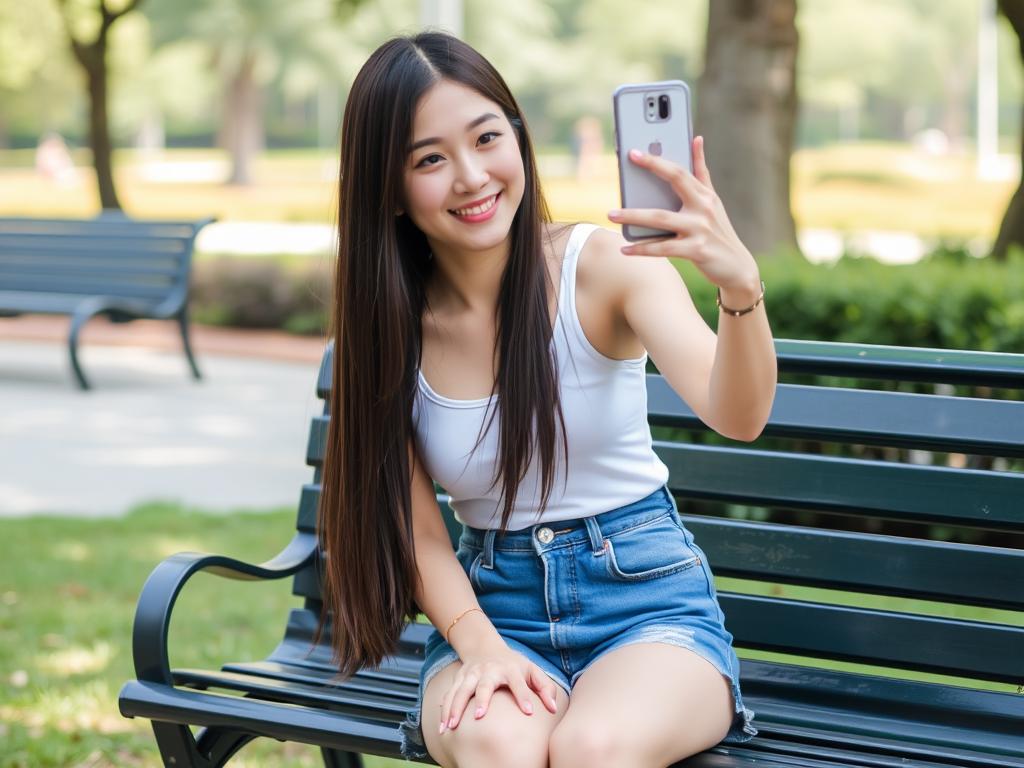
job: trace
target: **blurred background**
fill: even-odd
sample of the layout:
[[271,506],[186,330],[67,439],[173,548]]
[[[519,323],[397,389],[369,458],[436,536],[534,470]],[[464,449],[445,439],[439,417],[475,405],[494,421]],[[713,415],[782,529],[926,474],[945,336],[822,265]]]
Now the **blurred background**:
[[[65,354],[67,318],[0,318],[0,560],[9,569],[0,590],[0,765],[157,765],[148,725],[119,717],[115,693],[131,674],[130,621],[142,580],[160,558],[184,549],[225,552],[254,562],[271,556],[289,539],[300,487],[312,474],[302,461],[309,421],[318,408],[312,387],[325,337],[336,222],[339,126],[348,88],[367,55],[391,35],[442,26],[470,42],[497,66],[523,107],[538,150],[542,181],[554,218],[611,225],[604,213],[619,204],[610,111],[612,89],[625,82],[683,78],[693,89],[695,133],[704,135],[712,178],[741,237],[758,259],[775,337],[1024,353],[1024,198],[1021,194],[1023,3],[1010,0],[645,0],[627,7],[619,0],[289,0],[0,0],[0,216],[91,218],[103,209],[120,209],[133,218],[218,219],[198,236],[192,276],[191,315],[207,381],[198,387],[183,375],[176,332],[155,321],[137,321],[114,330],[98,318],[83,332],[85,364],[96,372],[97,392],[77,393],[58,362]],[[239,586],[200,581],[182,597],[171,633],[175,666],[198,666],[267,653],[279,639],[290,596],[287,584],[262,587],[257,601],[238,600]],[[239,755],[238,765],[318,765],[319,753],[302,745],[256,745]],[[713,288],[690,264],[676,264],[711,328],[718,324]],[[971,457],[951,455],[919,459],[968,466]],[[719,513],[768,519],[764,510],[735,508]],[[935,529],[931,538],[954,539],[958,532]]]

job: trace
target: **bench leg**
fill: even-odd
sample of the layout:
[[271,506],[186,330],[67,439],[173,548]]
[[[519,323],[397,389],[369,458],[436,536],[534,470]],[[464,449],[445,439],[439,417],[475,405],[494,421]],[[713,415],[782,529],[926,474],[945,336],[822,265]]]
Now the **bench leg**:
[[183,309],[178,316],[179,325],[183,341],[184,351],[190,365],[194,379],[201,380],[202,376],[199,370],[191,347],[188,326],[188,316],[187,309]]
[[198,739],[193,736],[189,727],[185,725],[155,721],[151,721],[163,764],[177,768],[220,768],[240,749],[255,737],[250,734],[219,728],[206,728],[200,730]]
[[325,748],[321,746],[321,752],[325,768],[363,768],[363,760],[360,754]]
[[81,318],[76,315],[72,321],[69,337],[69,350],[71,366],[80,388],[88,391],[91,387],[83,372],[79,363],[77,352],[78,340],[80,330],[86,318]]

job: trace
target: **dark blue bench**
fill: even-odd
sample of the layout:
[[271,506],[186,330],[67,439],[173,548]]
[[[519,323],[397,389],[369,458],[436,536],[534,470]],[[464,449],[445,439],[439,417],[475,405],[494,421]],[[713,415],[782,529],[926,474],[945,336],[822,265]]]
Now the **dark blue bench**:
[[187,359],[195,380],[202,378],[191,348],[188,331],[189,280],[194,242],[199,229],[215,219],[210,218],[192,222],[133,220],[122,215],[108,213],[91,220],[0,218],[0,317],[34,313],[71,315],[69,349],[72,368],[81,389],[91,388],[77,359],[78,336],[83,325],[94,315],[108,315],[113,322],[126,322],[139,318],[172,319],[178,322]]
[[[667,465],[683,519],[711,561],[718,579],[718,595],[740,656],[743,695],[761,733],[743,746],[718,746],[684,762],[700,768],[960,766],[994,768],[1024,765],[1024,519],[1024,355],[1010,355],[777,340],[780,373],[797,379],[823,375],[870,381],[861,389],[838,386],[839,382],[780,383],[769,425],[758,442],[737,444],[712,435],[658,374],[648,375],[649,411],[657,451]],[[398,725],[415,702],[428,623],[407,624],[397,652],[378,669],[365,669],[336,686],[328,646],[311,643],[321,605],[315,520],[327,413],[312,422],[307,459],[315,475],[301,490],[296,534],[279,556],[258,566],[221,556],[181,553],[159,564],[142,589],[132,639],[137,679],[125,683],[119,701],[123,716],[150,718],[165,765],[219,766],[252,738],[267,737],[319,745],[327,766],[361,766],[360,753],[400,757]],[[201,570],[243,581],[294,577],[293,592],[301,602],[289,615],[283,640],[267,659],[229,662],[218,669],[170,669],[166,635],[175,598],[190,577]],[[767,523],[704,511],[712,501],[776,508],[779,518]],[[934,525],[958,527],[972,543],[932,540],[925,533]],[[932,465],[921,451],[969,454],[960,467]],[[978,388],[969,395],[898,391],[935,385]],[[931,611],[918,605],[878,605],[878,596],[942,602]],[[442,493],[437,497],[455,545],[460,530]],[[870,530],[884,520],[912,528],[906,536]],[[956,615],[963,606],[1003,610],[980,619]],[[835,660],[884,667],[888,671],[827,668]],[[905,671],[935,673],[955,678],[935,681],[901,679]],[[321,398],[329,391],[331,365],[326,357],[317,384]],[[794,586],[840,591],[795,594]]]

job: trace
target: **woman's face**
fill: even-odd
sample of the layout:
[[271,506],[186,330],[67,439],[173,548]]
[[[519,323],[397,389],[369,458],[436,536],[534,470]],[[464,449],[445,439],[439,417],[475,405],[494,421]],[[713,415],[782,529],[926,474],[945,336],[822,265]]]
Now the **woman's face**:
[[434,250],[476,251],[492,248],[506,240],[525,189],[525,173],[516,134],[500,106],[468,87],[442,79],[421,97],[415,114],[404,174],[405,211],[430,242]]

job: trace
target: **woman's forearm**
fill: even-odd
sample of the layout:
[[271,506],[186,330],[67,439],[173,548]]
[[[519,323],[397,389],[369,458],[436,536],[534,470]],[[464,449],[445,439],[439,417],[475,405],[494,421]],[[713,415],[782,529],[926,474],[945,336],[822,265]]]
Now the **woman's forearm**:
[[[721,434],[736,440],[752,441],[762,432],[768,420],[774,399],[777,381],[777,358],[763,299],[754,310],[738,317],[720,309],[715,358],[710,379],[710,401],[715,418],[712,427]],[[745,288],[731,287],[721,291],[722,305],[740,310],[753,304],[761,292],[760,277]]]

